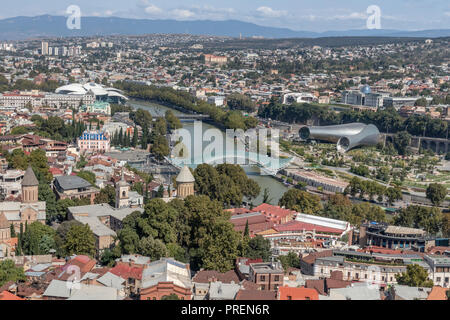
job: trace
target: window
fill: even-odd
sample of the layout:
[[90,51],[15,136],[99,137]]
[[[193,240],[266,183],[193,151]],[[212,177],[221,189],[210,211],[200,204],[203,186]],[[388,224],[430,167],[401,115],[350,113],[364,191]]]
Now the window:
[[265,281],[265,276],[260,276],[260,281]]
[[449,281],[449,277],[446,277],[445,280],[446,283],[450,282]]
[[265,290],[265,285],[261,285],[261,290]]
[[274,281],[279,281],[279,276],[277,275],[275,276],[274,277]]
[[437,282],[440,282],[441,280],[440,276],[439,278],[438,276],[436,279]]

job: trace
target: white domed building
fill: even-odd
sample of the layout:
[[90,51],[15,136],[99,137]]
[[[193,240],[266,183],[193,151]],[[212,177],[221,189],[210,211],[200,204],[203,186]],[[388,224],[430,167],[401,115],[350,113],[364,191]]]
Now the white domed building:
[[97,101],[101,101],[119,104],[125,103],[128,99],[121,90],[114,88],[106,87],[100,84],[94,83],[81,84],[73,83],[60,87],[56,89],[55,93],[59,94],[76,95],[85,95],[91,93],[95,95]]

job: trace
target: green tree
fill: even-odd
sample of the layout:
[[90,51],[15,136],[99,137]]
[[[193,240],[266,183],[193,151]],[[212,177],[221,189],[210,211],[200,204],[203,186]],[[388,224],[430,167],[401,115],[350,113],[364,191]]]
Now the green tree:
[[96,179],[96,177],[94,173],[89,171],[81,171],[77,173],[77,176],[87,181],[92,185],[95,185]]
[[431,234],[436,234],[442,230],[444,216],[438,207],[426,207],[410,205],[406,209],[401,209],[394,219],[394,223],[395,225],[413,228],[420,228],[426,231]]
[[138,244],[138,253],[145,256],[149,257],[154,260],[158,260],[162,258],[163,257],[167,257],[168,255],[168,251],[165,245],[162,241],[158,239],[154,240],[151,236],[149,237],[141,238]]
[[46,215],[47,223],[50,224],[55,221],[58,220],[58,213],[56,197],[53,191],[50,186],[51,185],[45,184],[39,184],[38,189],[38,197],[39,201],[45,201],[46,203]]
[[296,189],[290,189],[283,195],[279,202],[279,205],[295,211],[307,214],[316,214],[322,210],[322,206],[320,202],[320,198],[318,196],[310,194],[304,191]]
[[182,126],[181,122],[178,117],[175,116],[171,110],[167,110],[165,115],[165,119],[167,124],[168,131],[171,131],[182,128]]
[[124,228],[118,232],[118,238],[120,241],[121,252],[125,254],[132,254],[137,252],[138,248],[139,240],[140,240],[138,235],[136,231],[132,228],[128,226],[124,226]]
[[67,233],[64,246],[64,250],[70,255],[74,254],[81,255],[95,256],[96,249],[95,248],[95,244],[96,240],[89,226],[87,225],[72,225]]
[[239,238],[237,233],[233,229],[233,225],[227,221],[222,221],[215,224],[210,235],[209,233],[204,240],[203,250],[203,254],[202,258],[203,262],[202,267],[208,270],[216,270],[220,272],[226,272],[233,269],[235,261],[238,256],[238,250]]
[[394,136],[393,142],[394,146],[400,155],[406,155],[407,153],[407,147],[409,146],[411,139],[411,135],[406,131],[401,131]]
[[1,286],[10,281],[16,282],[19,281],[26,281],[26,276],[25,276],[23,267],[16,267],[14,261],[9,259],[7,260],[0,261],[0,286]]
[[155,156],[158,160],[162,160],[167,156],[170,154],[170,149],[167,140],[164,136],[160,135],[155,137],[151,150],[151,151]]
[[95,205],[96,204],[101,204],[106,203],[115,208],[116,196],[114,187],[108,185],[104,188],[100,190],[100,192],[96,197],[94,200]]
[[390,187],[385,190],[385,194],[388,199],[388,202],[391,207],[395,201],[403,199],[402,198],[402,194],[401,190],[397,187]]
[[428,278],[428,273],[426,269],[419,265],[416,264],[412,264],[407,266],[406,272],[396,275],[397,282],[401,285],[406,285],[412,287],[433,287],[433,281]]
[[134,128],[133,136],[131,144],[132,147],[136,148],[138,144],[138,130],[136,126]]
[[235,93],[236,94],[232,94],[227,97],[227,104],[230,109],[235,110],[242,110],[250,113],[255,111],[256,110],[256,106],[254,102],[252,101],[250,97],[241,94]]
[[26,255],[39,255],[48,254],[50,249],[55,249],[55,243],[54,239],[55,235],[55,231],[50,227],[39,222],[34,222],[31,224],[26,226],[26,229],[21,239],[23,252]]
[[447,189],[445,185],[437,183],[430,183],[426,190],[426,197],[434,204],[432,205],[438,206],[443,202],[447,195]]
[[246,253],[246,257],[252,259],[261,259],[264,261],[269,261],[271,256],[271,247],[270,242],[269,240],[262,237],[262,236],[258,235],[250,240],[248,244],[248,248]]
[[417,106],[425,106],[425,108],[428,104],[427,100],[426,99],[422,97],[423,98],[418,98],[420,99],[416,100],[414,105]]
[[285,271],[289,269],[290,268],[300,268],[300,261],[299,257],[295,252],[291,251],[288,251],[290,252],[286,255],[283,255],[279,257],[279,261],[281,262],[282,266]]

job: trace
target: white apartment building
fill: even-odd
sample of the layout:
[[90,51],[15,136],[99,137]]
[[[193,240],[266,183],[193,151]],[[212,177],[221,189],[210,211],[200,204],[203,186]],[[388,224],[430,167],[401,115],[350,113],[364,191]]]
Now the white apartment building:
[[5,93],[0,96],[0,107],[25,108],[30,105],[34,108],[37,108],[46,106],[56,108],[77,108],[81,105],[86,104],[90,105],[94,103],[96,98],[94,94],[89,93],[81,95],[60,94],[46,93],[42,93],[36,90],[26,91],[18,93]]
[[446,288],[450,288],[450,257],[446,256],[436,256],[425,255],[424,260],[429,264],[431,269],[429,272],[429,276],[433,281],[435,285],[440,286]]

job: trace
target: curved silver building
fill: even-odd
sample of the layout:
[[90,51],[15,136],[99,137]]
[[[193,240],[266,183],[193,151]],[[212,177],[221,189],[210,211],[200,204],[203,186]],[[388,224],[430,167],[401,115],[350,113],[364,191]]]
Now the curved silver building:
[[350,124],[327,126],[318,126],[302,127],[299,132],[300,138],[304,140],[312,139],[330,142],[337,143],[337,151],[344,153],[358,146],[375,146],[379,141],[381,136],[377,127],[371,124],[355,123],[350,123]]

